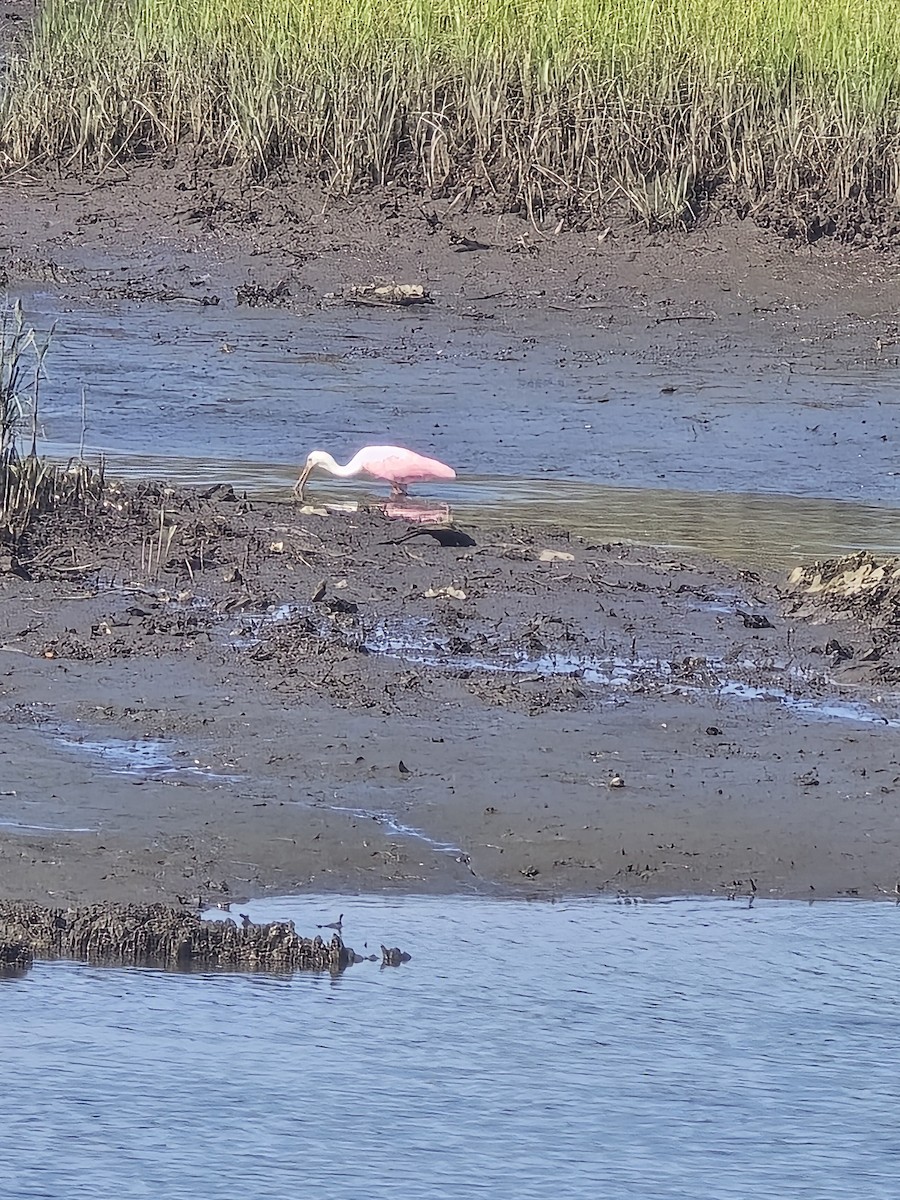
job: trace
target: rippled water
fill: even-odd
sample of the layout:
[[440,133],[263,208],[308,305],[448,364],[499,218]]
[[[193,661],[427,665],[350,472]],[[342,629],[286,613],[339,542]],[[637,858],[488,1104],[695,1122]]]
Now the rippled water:
[[184,975],[39,963],[27,977],[0,983],[0,1049],[3,1065],[3,1195],[11,1200],[42,1197],[278,1198],[287,1196],[456,1198],[473,1194],[499,1199],[613,1197],[623,1200],[847,1199],[892,1200],[897,1195],[895,958],[898,911],[891,905],[690,902],[631,905],[331,897],[249,903],[252,917],[294,917],[303,930],[344,912],[344,938],[355,946],[399,945],[414,957],[396,970],[365,962],[338,977],[299,974],[289,978]]

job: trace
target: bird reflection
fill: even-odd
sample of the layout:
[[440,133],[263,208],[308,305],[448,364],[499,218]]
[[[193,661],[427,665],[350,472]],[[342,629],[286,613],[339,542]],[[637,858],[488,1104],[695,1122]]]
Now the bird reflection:
[[435,524],[449,524],[451,520],[451,510],[449,504],[436,502],[419,502],[412,499],[406,498],[401,500],[391,500],[379,506],[387,519],[396,520],[404,520],[412,523]]

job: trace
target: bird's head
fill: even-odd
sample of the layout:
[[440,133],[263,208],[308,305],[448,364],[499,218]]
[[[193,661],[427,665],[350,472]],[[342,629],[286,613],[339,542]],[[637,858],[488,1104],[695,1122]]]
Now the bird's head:
[[309,476],[316,467],[326,467],[333,462],[332,456],[326,452],[314,449],[308,456],[295,487],[295,492],[299,499],[303,500],[304,487]]

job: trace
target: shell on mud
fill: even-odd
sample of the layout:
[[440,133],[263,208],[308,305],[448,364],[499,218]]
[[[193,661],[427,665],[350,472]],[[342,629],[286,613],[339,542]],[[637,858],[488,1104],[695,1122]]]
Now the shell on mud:
[[848,598],[872,591],[883,585],[900,586],[900,558],[887,558],[880,562],[867,552],[806,566],[796,566],[788,577],[789,585],[808,594],[825,594]]
[[448,598],[462,601],[467,598],[467,594],[463,589],[450,585],[438,587],[430,587],[423,593],[425,597],[429,599],[442,598]]
[[406,306],[418,304],[431,304],[433,301],[427,289],[422,284],[398,284],[352,286],[346,298],[351,302],[358,302]]

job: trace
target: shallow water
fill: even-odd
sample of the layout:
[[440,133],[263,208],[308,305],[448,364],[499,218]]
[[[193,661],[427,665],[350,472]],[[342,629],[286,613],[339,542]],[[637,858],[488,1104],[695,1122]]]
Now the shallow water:
[[[738,667],[759,673],[759,664],[749,661],[732,664],[708,656],[704,660],[705,686],[695,685],[673,671],[673,664],[659,660],[552,653],[531,656],[526,650],[510,650],[506,655],[489,657],[443,651],[439,642],[410,621],[396,630],[377,626],[363,642],[368,652],[447,670],[472,670],[511,674],[535,674],[543,677],[574,676],[615,703],[633,689],[643,690],[649,681],[663,694],[670,691],[691,695],[713,694],[721,698],[775,703],[805,718],[845,721],[900,728],[899,696],[893,692],[879,698],[879,706],[831,697],[816,699],[796,695],[777,685],[754,685],[733,676]],[[784,667],[775,667],[772,672],[802,684],[803,676]],[[271,618],[276,620],[288,606],[281,606]]]
[[[41,407],[47,450],[66,459],[82,441],[81,388],[86,396],[85,447],[108,453],[113,471],[186,483],[219,481],[285,495],[307,450],[316,444],[349,454],[364,443],[397,442],[423,448],[459,467],[459,483],[425,489],[428,496],[451,504],[464,519],[565,524],[603,540],[627,539],[702,551],[747,562],[787,562],[860,548],[900,551],[900,484],[894,454],[900,375],[897,367],[832,368],[817,360],[787,366],[760,346],[713,346],[670,357],[606,333],[521,321],[514,331],[449,316],[327,310],[301,318],[279,311],[113,303],[63,307],[52,295],[27,295],[28,318],[43,328],[58,320]],[[361,496],[361,489],[326,482],[313,485],[320,497]]]
[[[221,783],[238,781],[239,776],[216,773],[200,761],[189,759],[186,751],[174,749],[170,744],[159,739],[147,738],[130,739],[86,736],[74,729],[63,732],[56,732],[53,740],[74,757],[100,767],[106,772],[149,779],[186,775]],[[176,754],[182,761],[176,761]]]
[[894,976],[898,912],[892,905],[692,902],[617,905],[609,902],[522,903],[479,900],[310,897],[239,905],[255,919],[293,917],[305,932],[344,911],[344,940],[358,948],[398,945],[414,957],[396,970],[365,962],[340,976],[202,976],[43,963],[21,979],[0,981],[0,1052],[4,1066],[4,1196],[12,1200],[62,1196],[150,1198],[327,1196],[331,1199],[408,1195],[433,1200],[470,1195],[513,1200],[610,1196],[623,1200],[745,1200],[748,1196],[819,1200],[892,1200],[896,1193],[895,1049],[898,1008]]

